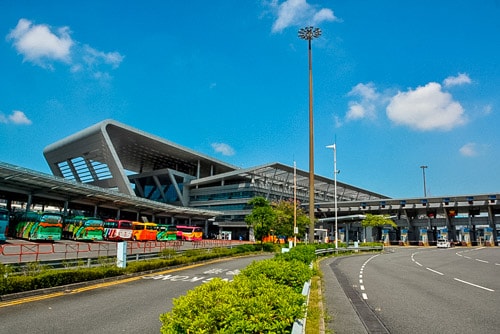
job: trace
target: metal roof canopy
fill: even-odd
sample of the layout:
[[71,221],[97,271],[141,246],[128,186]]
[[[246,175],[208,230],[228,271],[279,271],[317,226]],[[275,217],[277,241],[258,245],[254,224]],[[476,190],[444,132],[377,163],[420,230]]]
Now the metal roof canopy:
[[[401,198],[397,199],[393,198],[387,199],[337,202],[338,215],[348,215],[356,213],[376,212],[383,213],[400,212],[404,211],[422,214],[439,209],[438,213],[442,213],[442,210],[454,210],[458,213],[466,213],[472,210],[480,210],[487,213],[489,208],[493,209],[493,214],[497,214],[500,209],[500,194],[497,193],[481,194],[450,196],[437,196],[418,198]],[[335,214],[335,202],[324,202],[318,204],[318,210],[324,216],[329,217]]]
[[127,195],[110,190],[91,185],[85,184],[55,176],[38,172],[9,164],[0,162],[0,194],[15,196],[19,199],[19,195],[31,195],[37,198],[60,202],[66,201],[79,204],[126,211],[137,212],[147,215],[154,215],[160,217],[179,217],[208,219],[222,214],[222,212],[217,211],[189,208],[170,205],[134,196]]
[[46,147],[43,152],[53,174],[62,177],[107,188],[117,188],[123,193],[135,195],[128,179],[130,175],[170,168],[197,177],[203,177],[235,170],[237,167],[199,153],[161,138],[144,132],[112,120],[105,120],[61,140]]
[[[239,169],[229,172],[191,181],[190,186],[202,185],[238,177],[245,177],[256,180],[268,180],[275,185],[281,184],[293,190],[294,182],[294,168],[280,163],[270,163],[260,166],[243,169]],[[388,199],[389,197],[369,191],[337,181],[337,193],[339,201],[368,200],[373,200]],[[317,197],[325,197],[334,198],[334,180],[321,176],[315,175],[314,183],[314,187]],[[297,189],[308,191],[309,179],[309,173],[302,170],[296,169],[296,179]]]

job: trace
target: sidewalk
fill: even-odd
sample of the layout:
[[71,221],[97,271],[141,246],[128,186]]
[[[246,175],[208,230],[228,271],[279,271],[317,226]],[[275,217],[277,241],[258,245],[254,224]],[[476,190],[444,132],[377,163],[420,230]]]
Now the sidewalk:
[[368,333],[364,325],[361,321],[350,300],[346,295],[330,266],[337,258],[331,257],[320,260],[320,269],[323,274],[323,282],[322,287],[324,299],[324,305],[326,318],[325,326],[327,330],[336,334],[361,334]]

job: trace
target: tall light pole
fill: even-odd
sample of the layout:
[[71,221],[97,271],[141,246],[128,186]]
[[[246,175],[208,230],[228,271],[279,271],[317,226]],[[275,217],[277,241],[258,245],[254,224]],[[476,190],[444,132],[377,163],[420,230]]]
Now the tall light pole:
[[309,231],[309,242],[314,243],[314,223],[315,219],[314,210],[314,153],[313,107],[313,97],[312,64],[312,54],[311,45],[312,39],[319,37],[321,34],[321,29],[308,26],[299,30],[298,34],[299,38],[309,41],[308,42],[309,75],[309,216],[310,220]]
[[423,182],[424,198],[428,197],[427,196],[426,191],[426,184],[425,169],[429,167],[425,165],[423,165],[419,167],[422,168],[423,178]]
[[329,145],[325,147],[333,149],[334,159],[334,195],[335,215],[335,249],[338,249],[338,223],[337,202],[337,174],[340,172],[337,168],[336,163],[337,165],[336,152],[336,143],[332,144],[334,145]]

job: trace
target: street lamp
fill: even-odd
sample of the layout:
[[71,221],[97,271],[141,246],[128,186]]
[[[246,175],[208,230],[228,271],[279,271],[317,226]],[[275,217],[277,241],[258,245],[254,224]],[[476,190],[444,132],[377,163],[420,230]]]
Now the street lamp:
[[334,143],[333,145],[329,145],[325,147],[333,149],[334,161],[334,195],[335,215],[335,248],[337,251],[338,247],[338,223],[337,202],[337,174],[341,171],[337,170],[336,162],[336,144]]
[[319,37],[321,34],[321,29],[309,26],[304,28],[299,29],[298,36],[300,38],[308,41],[309,76],[309,216],[310,220],[309,231],[309,242],[314,243],[314,222],[315,220],[314,209],[314,152],[313,107],[313,97],[312,65],[312,58],[311,43],[312,39]]
[[422,168],[423,178],[423,186],[424,194],[424,198],[427,197],[426,190],[426,184],[425,169],[429,167],[425,165],[423,165],[419,167]]

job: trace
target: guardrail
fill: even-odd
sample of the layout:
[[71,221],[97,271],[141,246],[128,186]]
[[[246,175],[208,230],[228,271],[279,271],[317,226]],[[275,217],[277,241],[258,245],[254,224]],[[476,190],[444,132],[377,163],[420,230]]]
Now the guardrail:
[[337,248],[333,248],[317,249],[315,252],[316,255],[331,253],[348,252],[352,252],[352,251],[356,252],[363,251],[382,251],[384,250],[384,246],[364,246],[360,247],[350,246],[351,247]]
[[[112,256],[116,255],[117,242],[103,242],[31,242],[9,243],[0,244],[0,262],[5,263],[15,263],[44,261],[57,259],[61,260],[78,259],[85,257],[93,257]],[[173,249],[177,251],[181,249],[197,249],[223,247],[230,247],[246,243],[246,241],[210,239],[195,241],[190,242],[178,240],[168,241],[127,241],[127,254],[137,254],[159,252],[165,249]]]

